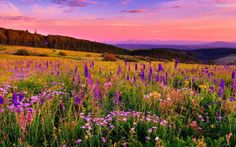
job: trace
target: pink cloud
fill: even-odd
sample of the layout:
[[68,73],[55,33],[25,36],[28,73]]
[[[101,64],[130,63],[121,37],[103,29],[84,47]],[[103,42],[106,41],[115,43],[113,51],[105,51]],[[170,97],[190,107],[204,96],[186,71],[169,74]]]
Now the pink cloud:
[[96,4],[97,2],[96,1],[84,0],[54,0],[54,4],[55,3],[59,5],[63,5],[71,7],[83,7],[88,6],[92,4]]
[[146,11],[143,9],[134,9],[132,10],[126,10],[120,11],[123,13],[144,13]]
[[7,20],[12,21],[31,21],[35,19],[31,17],[19,16],[0,16],[1,21],[2,20],[9,21]]

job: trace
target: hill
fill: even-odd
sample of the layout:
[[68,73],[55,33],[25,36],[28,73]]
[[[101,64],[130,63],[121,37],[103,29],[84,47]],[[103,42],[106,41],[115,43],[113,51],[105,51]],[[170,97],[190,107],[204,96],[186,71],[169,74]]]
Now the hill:
[[128,52],[127,51],[121,48],[110,45],[103,43],[95,42],[87,40],[78,39],[70,37],[57,35],[49,35],[45,36],[40,34],[34,33],[34,34],[27,31],[17,30],[8,29],[0,28],[0,44],[7,45],[27,46],[36,47],[56,49],[61,49],[79,51],[83,51],[101,53],[107,52],[108,53],[125,54]]
[[[178,59],[184,63],[218,63],[223,60],[224,60],[224,63],[231,64],[235,64],[230,60],[233,59],[229,56],[236,55],[236,49],[228,48],[228,47],[236,45],[236,44],[232,43],[231,44],[224,42],[217,42],[201,45],[173,45],[167,46],[163,45],[155,46],[150,46],[146,45],[146,47],[152,47],[152,49],[145,49],[131,50],[123,49],[122,46],[118,47],[111,45],[106,44],[87,40],[73,38],[71,37],[56,35],[47,35],[47,36],[35,33],[31,33],[27,31],[0,28],[0,44],[4,45],[19,46],[24,46],[40,48],[59,49],[88,52],[101,53],[105,53],[120,54],[128,56],[138,56],[151,57],[152,59],[166,61],[171,61],[174,59]],[[218,48],[211,48],[214,46],[218,46]],[[190,48],[195,46],[196,49]],[[139,48],[139,45],[135,46]],[[160,48],[154,48],[158,46]],[[189,48],[192,50],[187,50]],[[221,58],[222,60],[217,60]],[[133,60],[134,60],[130,57],[129,58]],[[224,58],[229,57],[231,58]],[[145,45],[142,46],[145,47]]]
[[236,43],[234,42],[229,42],[217,41],[215,42],[207,43],[191,44],[170,44],[166,43],[156,44],[132,44],[134,43],[128,44],[130,43],[124,44],[116,44],[115,46],[122,48],[124,48],[130,50],[148,49],[159,48],[177,49],[182,50],[188,50],[203,49],[207,49],[224,48],[236,48]]

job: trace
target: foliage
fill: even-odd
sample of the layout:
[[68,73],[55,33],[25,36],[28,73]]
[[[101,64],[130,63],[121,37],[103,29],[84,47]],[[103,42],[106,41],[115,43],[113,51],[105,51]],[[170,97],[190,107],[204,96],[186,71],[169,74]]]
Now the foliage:
[[103,57],[103,61],[117,61],[117,59],[115,55],[113,54],[106,54],[102,55]]
[[19,49],[21,50],[17,50],[15,54],[16,55],[28,56],[32,55],[32,52],[29,51],[24,49]]
[[68,55],[64,52],[59,52],[58,54],[61,56],[66,56]]

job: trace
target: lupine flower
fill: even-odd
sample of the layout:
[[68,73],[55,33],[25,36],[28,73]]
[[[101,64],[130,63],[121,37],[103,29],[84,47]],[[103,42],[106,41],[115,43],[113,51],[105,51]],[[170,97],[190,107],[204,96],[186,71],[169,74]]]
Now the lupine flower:
[[136,76],[133,77],[133,82],[136,83]]
[[57,77],[61,76],[60,75],[60,71],[57,71]]
[[139,64],[135,63],[135,71],[139,70],[138,69],[138,65]]
[[22,101],[24,97],[24,93],[22,91],[19,95],[19,100]]
[[74,71],[74,74],[76,74],[78,70],[78,69],[77,65]]
[[149,72],[148,80],[150,81],[152,79],[153,71],[152,67],[150,67]]
[[225,85],[224,80],[221,80],[220,83],[218,94],[219,97],[223,97],[224,93],[224,89]]
[[121,66],[119,65],[117,73],[119,75],[122,71]]
[[12,100],[15,107],[16,106],[18,105],[17,93],[15,91],[12,96]]
[[155,79],[156,82],[159,82],[159,75],[157,75]]
[[143,65],[143,70],[147,69],[146,68],[146,65],[144,63]]
[[175,59],[175,69],[178,67],[179,61],[178,59]]
[[236,71],[233,71],[232,74],[232,80],[234,80],[236,76]]
[[142,81],[144,82],[145,80],[145,75],[144,70],[141,70],[141,73],[139,75]]
[[161,63],[160,65],[159,63],[158,68],[158,72],[160,72],[164,71],[164,69]]
[[93,83],[93,80],[91,76],[89,75],[87,79],[87,82],[90,87],[92,87]]
[[120,92],[115,92],[115,103],[117,106],[120,102]]
[[128,74],[126,78],[127,80],[128,82],[130,80],[130,76]]
[[87,78],[90,76],[87,64],[84,64],[84,76]]
[[78,96],[75,97],[75,103],[74,101],[75,105],[79,105],[81,101],[81,98]]
[[99,82],[97,80],[97,82],[94,89],[94,98],[97,99],[101,99],[101,95],[99,87]]
[[4,104],[4,100],[2,96],[0,94],[0,105],[3,104]]

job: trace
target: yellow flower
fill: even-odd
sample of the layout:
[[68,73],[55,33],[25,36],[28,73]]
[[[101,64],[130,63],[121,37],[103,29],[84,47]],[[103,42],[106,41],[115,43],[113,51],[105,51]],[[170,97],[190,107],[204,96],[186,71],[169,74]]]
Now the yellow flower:
[[153,93],[152,91],[152,97],[156,99],[160,99],[161,98],[161,94],[157,93],[159,92],[154,91]]
[[208,86],[204,84],[203,85],[199,85],[199,87],[202,89],[200,90],[204,90],[208,88]]
[[206,142],[205,144],[204,139],[200,139],[198,140],[197,141],[197,147],[206,147]]
[[189,81],[185,81],[185,86],[187,87],[189,85]]
[[230,100],[226,100],[224,110],[229,113],[233,113],[235,111],[236,107],[236,102],[234,101],[231,102]]
[[189,91],[190,95],[194,95],[194,91]]

